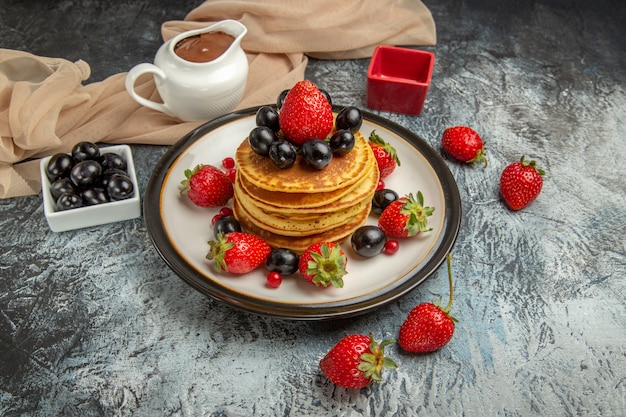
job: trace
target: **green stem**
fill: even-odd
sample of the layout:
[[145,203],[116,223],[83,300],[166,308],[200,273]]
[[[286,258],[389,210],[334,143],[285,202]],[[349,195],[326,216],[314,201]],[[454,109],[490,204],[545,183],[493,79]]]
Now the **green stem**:
[[447,264],[448,276],[450,289],[449,294],[449,300],[447,305],[444,310],[445,313],[449,313],[450,310],[452,305],[453,299],[453,290],[452,273],[451,264],[452,256],[449,252],[446,256]]

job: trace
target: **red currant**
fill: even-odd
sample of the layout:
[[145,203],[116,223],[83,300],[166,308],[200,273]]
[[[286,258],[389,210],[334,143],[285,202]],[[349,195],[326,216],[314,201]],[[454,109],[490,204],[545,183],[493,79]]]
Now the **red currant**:
[[383,180],[381,179],[379,179],[378,184],[376,190],[376,191],[380,190],[385,189],[385,184]]
[[400,241],[391,239],[387,241],[383,249],[383,253],[387,255],[392,255],[396,253],[398,251],[399,247],[399,242]]
[[236,178],[236,170],[235,168],[231,168],[226,170],[226,174],[232,183],[234,183]]
[[218,215],[225,216],[229,216],[233,215],[233,211],[231,208],[227,207],[222,207],[224,208],[221,208],[218,214]]
[[224,217],[224,215],[220,213],[219,213],[214,216],[213,217],[211,223],[212,225],[216,225],[215,224],[220,218]]
[[266,279],[266,285],[271,288],[277,288],[281,285],[282,281],[282,275],[278,272],[273,271],[275,272],[269,272]]
[[235,160],[231,157],[227,157],[222,160],[222,166],[227,170],[233,169],[235,166]]

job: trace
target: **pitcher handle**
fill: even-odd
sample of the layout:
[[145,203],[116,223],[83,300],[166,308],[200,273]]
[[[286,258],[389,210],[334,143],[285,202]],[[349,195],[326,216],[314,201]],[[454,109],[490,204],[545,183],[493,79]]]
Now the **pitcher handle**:
[[162,112],[170,116],[174,116],[168,107],[164,104],[149,100],[137,94],[134,87],[137,80],[142,74],[151,73],[157,78],[165,80],[166,76],[164,72],[158,67],[152,64],[146,63],[135,65],[127,74],[125,82],[125,86],[127,91],[131,96],[135,100],[140,104],[151,109]]

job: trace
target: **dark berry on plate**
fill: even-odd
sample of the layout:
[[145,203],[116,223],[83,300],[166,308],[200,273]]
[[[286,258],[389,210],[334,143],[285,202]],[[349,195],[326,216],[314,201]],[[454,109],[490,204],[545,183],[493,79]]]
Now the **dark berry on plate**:
[[326,90],[319,88],[319,89],[322,94],[326,99],[331,106],[332,106],[332,100],[330,95]]
[[250,132],[249,137],[249,143],[254,152],[260,155],[265,156],[269,156],[269,150],[273,143],[278,142],[278,137],[274,131],[270,128],[266,126],[257,126]]
[[102,174],[102,167],[96,160],[84,160],[75,164],[70,171],[70,178],[75,185],[79,187],[89,187],[99,181]]
[[353,132],[347,129],[341,129],[343,130],[338,130],[330,137],[329,144],[333,152],[338,155],[344,155],[350,152],[353,148],[355,144],[355,138]]
[[109,178],[106,191],[110,199],[116,201],[123,200],[132,197],[134,192],[134,186],[131,180],[128,176],[120,174],[114,174]]
[[398,200],[399,196],[396,192],[390,189],[383,188],[375,192],[372,201],[372,212],[376,214],[380,215],[385,208],[391,203]]
[[83,206],[82,199],[80,195],[76,193],[68,191],[64,193],[57,199],[56,203],[56,207],[57,211],[63,211],[71,209],[78,208]]
[[282,107],[284,103],[286,97],[290,90],[289,89],[285,89],[287,90],[284,90],[278,95],[276,105],[277,103],[277,108],[280,110]]
[[312,139],[305,142],[302,147],[302,152],[303,158],[307,165],[315,169],[321,170],[329,164],[332,158],[332,150],[326,141],[319,139]]
[[60,178],[55,181],[51,184],[50,191],[52,195],[55,200],[59,198],[62,193],[69,191],[76,191],[77,188],[68,177]]
[[102,167],[103,171],[106,171],[110,169],[118,169],[126,172],[127,168],[127,164],[124,158],[120,155],[116,153],[103,153],[100,158],[99,161]]
[[73,161],[71,156],[67,154],[63,153],[58,153],[51,156],[46,168],[46,172],[47,176],[51,183],[62,177],[68,177],[71,169],[73,165]]
[[366,257],[372,257],[381,253],[385,246],[387,239],[385,233],[379,227],[371,225],[366,225],[359,228],[351,235],[351,245],[357,254]]
[[271,107],[267,106],[262,106],[257,110],[256,115],[255,121],[257,126],[264,126],[270,128],[272,131],[276,132],[280,131],[279,116],[277,111]]
[[109,202],[109,199],[104,189],[100,188],[90,188],[82,191],[82,201],[84,206],[98,205],[104,203]]
[[296,150],[290,142],[286,141],[279,141],[273,143],[269,150],[269,156],[271,160],[275,163],[277,167],[283,169],[291,167],[295,163],[297,154]]
[[217,235],[220,234],[225,235],[232,232],[241,232],[242,230],[240,224],[234,216],[230,215],[222,215],[214,222],[214,235],[217,239]]
[[287,276],[295,273],[298,269],[299,257],[293,250],[286,248],[273,248],[266,260],[265,267],[271,272],[278,272],[283,276]]
[[72,148],[71,153],[72,157],[75,162],[78,162],[86,160],[93,160],[97,159],[100,155],[100,151],[99,147],[95,144],[87,141],[84,141],[77,144]]
[[335,121],[336,127],[338,129],[347,129],[355,132],[359,130],[362,124],[363,119],[361,111],[356,107],[352,106],[348,106],[343,108],[338,114]]

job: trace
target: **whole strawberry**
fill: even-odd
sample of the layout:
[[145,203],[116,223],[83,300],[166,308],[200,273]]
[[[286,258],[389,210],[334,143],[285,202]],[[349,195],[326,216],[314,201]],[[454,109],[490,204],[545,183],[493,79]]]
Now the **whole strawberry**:
[[271,250],[270,246],[262,239],[258,236],[242,232],[231,232],[225,235],[218,234],[215,241],[209,241],[210,250],[206,256],[207,259],[215,261],[213,266],[216,272],[228,272],[234,274],[244,274],[249,272],[264,264]]
[[534,160],[530,162],[524,161],[524,156],[522,156],[520,161],[510,164],[503,170],[500,180],[500,192],[505,202],[509,208],[516,211],[525,207],[533,201],[540,193],[542,188],[544,171],[536,167]]
[[445,151],[457,160],[467,163],[482,162],[485,169],[488,163],[485,153],[485,149],[483,141],[477,132],[470,128],[465,126],[454,126],[444,130],[442,137],[442,145]]
[[232,183],[225,173],[216,167],[209,165],[198,164],[193,170],[187,169],[184,173],[186,178],[180,182],[183,186],[180,192],[187,195],[194,204],[203,207],[216,207],[225,205],[234,195],[234,189]]
[[344,252],[339,245],[331,242],[320,242],[310,245],[301,256],[299,262],[299,271],[303,278],[309,282],[317,286],[327,287],[331,285],[338,288],[342,288],[344,284],[343,280],[343,276],[347,274],[346,268],[347,262],[347,258]]
[[400,166],[401,164],[396,151],[394,147],[388,143],[373,130],[370,135],[368,143],[372,149],[377,162],[380,174],[380,179],[386,178],[388,176],[396,169],[396,166]]
[[332,112],[332,108],[325,96],[312,82],[305,80],[299,82],[288,91],[279,114],[279,123],[283,134],[291,141],[301,145],[308,140],[314,138],[325,139],[333,127],[334,123],[334,117]]
[[433,303],[422,303],[413,308],[409,313],[402,325],[399,332],[399,344],[406,352],[420,353],[424,353],[436,351],[447,344],[452,338],[457,320],[449,314],[453,298],[451,264],[451,255],[447,256],[450,291],[449,301],[445,309]]
[[417,194],[417,199],[411,194],[392,202],[384,209],[379,218],[378,223],[378,227],[383,230],[388,238],[396,238],[411,237],[416,235],[420,232],[426,232],[433,229],[427,227],[428,218],[434,212],[434,208],[430,207],[424,207],[424,199],[420,190]]
[[391,340],[386,340],[378,344],[371,335],[353,334],[344,337],[321,359],[319,365],[323,374],[336,385],[352,389],[359,389],[382,380],[382,373],[384,368],[393,369],[397,368],[396,363],[390,358],[384,356],[384,348],[395,342]]

